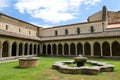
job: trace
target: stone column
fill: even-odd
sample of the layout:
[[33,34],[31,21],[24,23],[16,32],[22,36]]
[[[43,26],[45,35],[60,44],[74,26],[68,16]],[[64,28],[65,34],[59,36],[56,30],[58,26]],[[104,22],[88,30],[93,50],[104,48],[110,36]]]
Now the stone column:
[[10,42],[8,49],[8,56],[11,57],[12,57],[11,53],[12,55],[12,44]]
[[49,45],[46,45],[46,55],[48,55],[48,47],[47,46]]
[[85,52],[84,45],[83,43],[83,56],[85,56]]
[[51,45],[51,55],[53,55],[53,45]]
[[32,55],[34,55],[34,45],[32,45]]
[[38,45],[36,45],[36,51],[35,55],[38,55]]
[[40,55],[41,55],[45,54],[43,52],[43,45],[41,43],[40,48]]
[[4,47],[0,46],[0,58],[2,58],[2,52],[3,48]]
[[112,57],[112,44],[110,44],[110,57]]
[[90,50],[91,48],[91,56],[94,56],[93,45],[94,44],[90,44],[91,46]]
[[23,43],[22,50],[22,56],[24,56],[25,46]]
[[30,44],[28,44],[27,55],[30,55]]
[[58,45],[56,45],[56,54],[58,57]]
[[17,43],[16,48],[16,55],[18,58],[19,49],[19,45]]
[[101,56],[103,56],[103,52],[102,45],[100,44]]
[[78,55],[77,52],[77,44],[75,44],[75,48],[76,56]]
[[70,57],[71,55],[70,48],[70,44],[68,44],[68,48],[69,50],[68,53]]
[[62,54],[64,57],[64,45],[62,45]]

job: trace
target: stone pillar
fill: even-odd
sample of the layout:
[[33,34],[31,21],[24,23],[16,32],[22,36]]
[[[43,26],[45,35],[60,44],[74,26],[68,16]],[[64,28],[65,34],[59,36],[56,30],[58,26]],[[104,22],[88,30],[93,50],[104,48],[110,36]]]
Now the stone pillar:
[[3,48],[4,47],[0,46],[0,58],[2,58],[2,52]]
[[89,44],[91,45],[91,49],[90,47],[91,51],[91,56],[94,56],[93,44]]
[[30,55],[30,44],[28,44],[27,55]]
[[34,55],[34,45],[32,45],[32,55]]
[[100,44],[101,56],[103,56],[103,52],[102,45]]
[[35,55],[38,55],[38,45],[36,45],[36,51]]
[[64,45],[62,45],[62,54],[64,57]]
[[56,54],[58,57],[58,45],[56,45]]
[[110,44],[110,57],[112,57],[112,44]]
[[19,45],[17,43],[16,48],[16,55],[18,58],[19,49]]
[[68,44],[68,48],[69,50],[68,53],[70,57],[71,55],[70,48],[70,44]]
[[78,55],[77,52],[77,44],[75,44],[75,48],[76,56]]
[[23,43],[22,52],[22,56],[24,56],[25,46]]
[[53,45],[51,45],[51,55],[53,55]]
[[8,49],[8,56],[11,57],[12,57],[11,53],[12,55],[12,44],[10,42]]
[[85,52],[84,45],[83,43],[83,56],[85,56]]
[[43,52],[43,45],[41,43],[40,48],[40,55],[41,55],[45,54]]

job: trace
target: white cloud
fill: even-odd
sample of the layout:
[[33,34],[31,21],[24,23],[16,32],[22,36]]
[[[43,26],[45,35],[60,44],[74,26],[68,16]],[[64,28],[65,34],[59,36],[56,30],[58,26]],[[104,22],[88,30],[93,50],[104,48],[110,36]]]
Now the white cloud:
[[87,5],[96,5],[94,4],[98,2],[101,0],[33,0],[35,1],[31,0],[18,0],[18,1],[15,5],[16,9],[18,9],[20,13],[27,13],[31,15],[32,17],[39,18],[43,20],[45,21],[43,22],[59,23],[59,22],[71,20],[77,18],[77,16],[79,13],[80,12],[79,9],[82,4]]
[[1,10],[9,6],[10,0],[0,0],[0,10]]
[[46,28],[50,27],[54,27],[53,26],[49,25],[42,25],[35,22],[29,22],[32,24],[37,26]]

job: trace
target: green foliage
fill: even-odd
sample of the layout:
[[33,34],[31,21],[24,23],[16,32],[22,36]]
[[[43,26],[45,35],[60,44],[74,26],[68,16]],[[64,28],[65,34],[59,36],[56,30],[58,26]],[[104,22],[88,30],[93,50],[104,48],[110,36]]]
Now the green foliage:
[[72,59],[60,58],[48,58],[40,57],[40,61],[39,64],[40,62],[39,66],[32,68],[24,69],[20,69],[18,66],[18,61],[14,62],[2,63],[0,65],[0,80],[119,80],[120,78],[120,61],[110,60],[97,60],[95,61],[105,62],[115,65],[115,71],[113,72],[104,72],[99,74],[101,75],[93,76],[95,75],[91,76],[87,75],[75,74],[64,74],[52,69],[51,68],[52,64],[56,61],[59,61],[70,60]]

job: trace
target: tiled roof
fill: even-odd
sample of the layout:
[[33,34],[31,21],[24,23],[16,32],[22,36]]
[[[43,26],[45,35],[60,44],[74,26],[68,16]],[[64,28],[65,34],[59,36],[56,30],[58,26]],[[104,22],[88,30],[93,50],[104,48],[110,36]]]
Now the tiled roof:
[[33,37],[25,35],[12,32],[10,32],[3,30],[0,29],[0,35],[5,36],[12,37],[25,39],[36,40],[40,40],[40,38],[39,37],[35,37],[31,36]]
[[98,38],[111,37],[117,37],[115,36],[120,37],[120,31],[115,31],[111,32],[105,31],[107,32],[103,32],[91,33],[86,34],[74,35],[63,36],[59,36],[55,37],[57,36],[51,37],[45,37],[41,38],[41,41],[46,41],[59,40],[68,40],[79,39],[92,38]]

